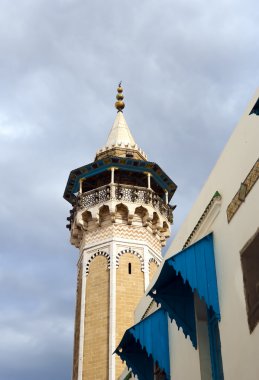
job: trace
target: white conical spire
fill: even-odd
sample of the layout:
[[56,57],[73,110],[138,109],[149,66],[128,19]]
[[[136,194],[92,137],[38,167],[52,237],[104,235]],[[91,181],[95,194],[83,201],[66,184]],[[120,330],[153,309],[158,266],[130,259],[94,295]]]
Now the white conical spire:
[[[147,158],[146,154],[138,147],[133,137],[125,119],[122,110],[124,109],[125,105],[123,101],[124,96],[122,95],[123,90],[120,83],[118,89],[117,88],[118,93],[116,97],[118,101],[114,104],[118,111],[113,125],[111,129],[106,143],[104,147],[97,151],[96,158],[103,155],[103,153],[109,151],[113,150],[120,149],[120,157],[129,154],[129,151],[134,151],[140,159],[146,160]],[[114,153],[118,155],[118,150]]]
[[123,114],[121,111],[118,112],[111,130],[110,131],[106,144],[107,147],[122,146],[128,146],[129,148],[133,148],[137,145],[136,144],[128,126]]

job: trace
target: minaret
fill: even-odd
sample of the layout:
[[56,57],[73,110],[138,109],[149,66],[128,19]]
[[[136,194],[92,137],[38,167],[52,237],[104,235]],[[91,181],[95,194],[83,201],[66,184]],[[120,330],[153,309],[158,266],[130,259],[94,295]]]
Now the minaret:
[[68,228],[71,232],[71,243],[79,249],[78,274],[74,341],[73,380],[118,380],[125,366],[113,353],[125,330],[134,323],[134,310],[148,285],[152,276],[162,260],[161,249],[169,235],[173,207],[168,204],[176,188],[174,183],[157,164],[147,161],[147,156],[137,145],[130,131],[123,114],[124,105],[122,88],[119,84],[115,106],[118,112],[105,146],[96,153],[95,161],[71,171],[63,197],[74,206],[70,212]]

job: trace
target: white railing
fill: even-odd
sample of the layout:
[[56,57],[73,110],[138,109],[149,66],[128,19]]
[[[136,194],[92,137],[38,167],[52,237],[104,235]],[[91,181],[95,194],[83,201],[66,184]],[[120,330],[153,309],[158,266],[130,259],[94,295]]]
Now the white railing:
[[167,204],[153,190],[148,188],[129,185],[119,184],[110,184],[84,193],[78,196],[78,204],[80,208],[88,209],[96,205],[109,201],[113,200],[122,201],[145,205],[143,204],[152,205],[156,209],[172,223],[172,210],[171,206]]

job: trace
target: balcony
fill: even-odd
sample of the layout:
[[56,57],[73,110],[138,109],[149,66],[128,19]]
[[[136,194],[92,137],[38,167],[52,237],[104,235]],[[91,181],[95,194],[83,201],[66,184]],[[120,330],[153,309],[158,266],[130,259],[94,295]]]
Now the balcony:
[[168,204],[151,189],[143,187],[139,187],[130,185],[125,185],[115,184],[111,184],[100,187],[94,190],[89,191],[82,194],[78,196],[78,207],[88,209],[97,205],[109,202],[110,201],[119,201],[129,203],[133,203],[137,205],[150,205],[156,210],[172,224],[173,218],[172,211],[172,207]]

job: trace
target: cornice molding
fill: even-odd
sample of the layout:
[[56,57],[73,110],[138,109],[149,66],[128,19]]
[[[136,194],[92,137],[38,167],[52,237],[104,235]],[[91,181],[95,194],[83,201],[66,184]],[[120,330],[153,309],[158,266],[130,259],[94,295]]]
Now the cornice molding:
[[[182,248],[183,249],[187,248],[194,239],[194,237],[201,237],[202,231],[206,229],[206,233],[207,232],[209,227],[212,223],[212,222],[218,214],[218,213],[220,209],[222,197],[218,191],[217,190],[206,207],[204,211],[195,225],[192,231],[185,242]],[[207,222],[207,228],[203,228]]]

